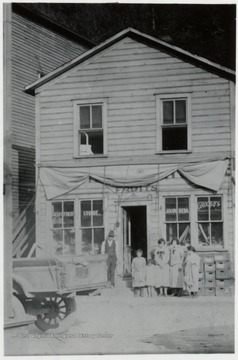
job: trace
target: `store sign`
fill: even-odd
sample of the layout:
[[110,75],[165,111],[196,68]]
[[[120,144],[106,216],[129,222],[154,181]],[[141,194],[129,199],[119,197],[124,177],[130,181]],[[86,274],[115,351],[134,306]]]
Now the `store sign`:
[[89,215],[89,217],[94,216],[102,216],[98,210],[94,210],[90,211],[83,211],[83,215],[84,217],[88,217]]
[[[205,209],[203,208],[208,208],[209,206],[209,201],[202,201],[198,202],[198,210]],[[221,202],[219,201],[210,201],[210,207],[213,208],[220,208],[221,206]]]
[[157,185],[153,184],[154,185],[150,185],[143,187],[130,187],[116,188],[116,192],[119,193],[132,193],[149,192],[157,192],[158,190]]
[[[177,209],[175,208],[168,208],[170,209],[166,209],[166,215],[177,214]],[[178,211],[179,214],[185,214],[189,213],[189,212],[188,208],[179,208]]]
[[74,212],[53,212],[53,217],[58,217],[65,216],[70,217],[74,216]]

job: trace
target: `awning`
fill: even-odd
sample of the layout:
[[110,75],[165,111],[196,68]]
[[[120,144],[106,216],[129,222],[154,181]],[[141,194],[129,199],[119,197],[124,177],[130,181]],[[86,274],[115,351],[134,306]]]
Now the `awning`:
[[68,193],[83,185],[87,180],[92,180],[111,187],[138,187],[147,186],[156,183],[177,171],[181,174],[180,175],[195,185],[214,191],[218,191],[222,183],[229,163],[229,159],[218,160],[206,162],[187,164],[179,164],[135,165],[85,168],[67,167],[63,168],[51,167],[41,167],[39,170],[39,177],[44,188],[47,199],[50,200]]

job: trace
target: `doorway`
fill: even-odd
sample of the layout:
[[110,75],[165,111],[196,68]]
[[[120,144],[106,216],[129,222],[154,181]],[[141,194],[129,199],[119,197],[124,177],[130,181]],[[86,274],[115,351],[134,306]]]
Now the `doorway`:
[[147,258],[147,213],[146,206],[126,206],[122,207],[123,227],[123,271],[124,275],[131,275],[131,263],[132,259],[136,256],[136,249],[142,249],[143,253],[143,257]]

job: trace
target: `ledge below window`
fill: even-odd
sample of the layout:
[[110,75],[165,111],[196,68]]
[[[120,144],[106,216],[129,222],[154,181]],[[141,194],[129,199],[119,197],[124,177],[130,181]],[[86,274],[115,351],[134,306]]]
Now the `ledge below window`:
[[155,152],[156,155],[173,154],[187,154],[192,153],[192,150],[169,150],[165,151],[159,151]]
[[108,156],[109,155],[105,155],[101,154],[103,155],[89,155],[77,156],[77,157],[75,156],[72,158],[77,159],[88,159],[103,158],[107,158]]

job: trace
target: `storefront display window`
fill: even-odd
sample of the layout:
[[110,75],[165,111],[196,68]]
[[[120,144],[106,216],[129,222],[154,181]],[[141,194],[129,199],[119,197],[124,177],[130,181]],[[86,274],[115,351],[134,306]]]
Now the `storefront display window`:
[[179,239],[180,244],[185,245],[190,244],[190,220],[189,201],[189,197],[169,197],[165,199],[165,212],[166,230],[166,234],[167,244],[171,243],[172,239],[175,238]]
[[54,249],[54,254],[58,256],[59,255],[70,255],[75,254],[75,241],[74,208],[74,201],[58,201],[52,203],[52,229]]
[[218,246],[223,247],[223,229],[222,206],[222,196],[204,196],[197,198],[197,209],[198,231],[198,241],[200,246]]
[[102,243],[104,239],[104,227],[103,204],[103,200],[89,200],[85,201],[81,201],[81,223],[82,245],[82,254],[96,254],[100,253]]

